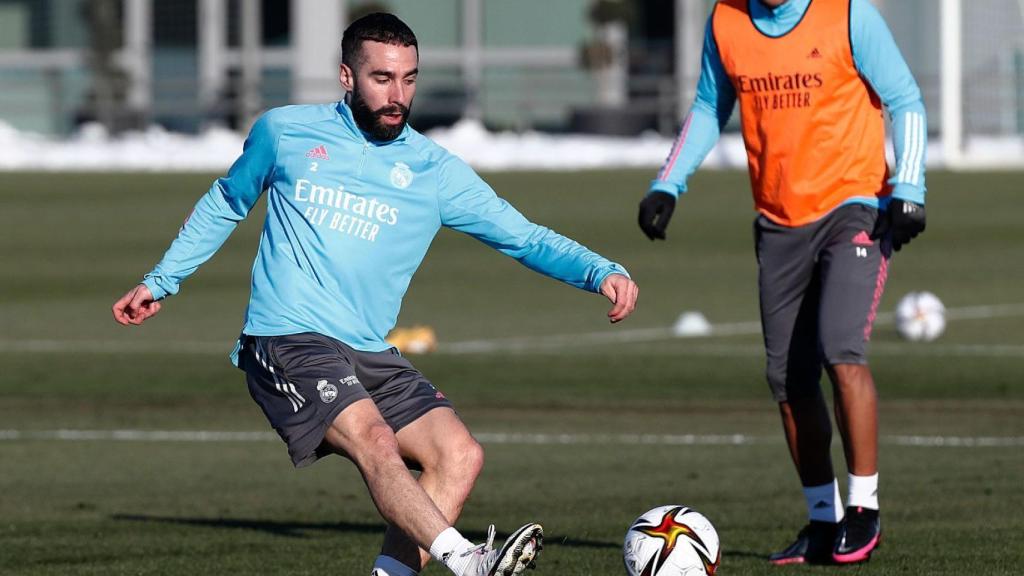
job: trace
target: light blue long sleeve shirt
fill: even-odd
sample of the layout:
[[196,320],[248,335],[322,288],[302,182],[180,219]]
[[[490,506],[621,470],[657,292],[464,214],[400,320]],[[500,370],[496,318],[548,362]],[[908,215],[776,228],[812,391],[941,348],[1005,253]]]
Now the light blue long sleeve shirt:
[[314,332],[333,337],[361,351],[381,351],[390,347],[383,339],[394,326],[404,294],[437,231],[444,225],[470,235],[534,270],[584,290],[598,292],[606,276],[627,271],[577,243],[527,219],[497,195],[468,165],[408,126],[393,142],[371,142],[357,125],[347,104],[341,102],[327,105],[289,106],[270,110],[255,123],[239,158],[199,201],[161,261],[142,281],[158,299],[177,293],[182,282],[215,253],[266,190],[267,214],[252,272],[251,295],[242,332],[251,335],[275,335]]
[[[868,0],[852,0],[850,4],[850,37],[855,67],[887,107],[892,125],[891,132],[895,150],[896,164],[889,182],[893,187],[893,197],[923,204],[925,199],[925,168],[927,141],[926,113],[920,91],[882,16]],[[675,163],[667,162],[650,186],[649,192],[661,191],[677,196],[687,191],[687,180],[694,173],[717,142],[735,107],[736,93],[722,65],[709,18],[706,26],[700,76],[694,103],[684,122],[669,158],[676,158]],[[758,0],[748,0],[754,23],[760,31],[769,36],[782,36],[799,24],[812,0],[788,0],[773,10]],[[846,201],[882,207],[876,197],[857,197]]]

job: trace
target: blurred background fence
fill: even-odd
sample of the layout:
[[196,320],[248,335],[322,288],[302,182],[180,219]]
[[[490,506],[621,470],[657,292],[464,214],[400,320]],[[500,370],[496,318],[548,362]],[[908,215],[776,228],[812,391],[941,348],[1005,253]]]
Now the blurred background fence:
[[[197,132],[213,124],[244,130],[261,109],[288,103],[329,101],[341,97],[336,79],[340,37],[347,22],[372,10],[397,12],[420,36],[422,76],[413,119],[419,129],[451,124],[461,118],[477,119],[492,129],[630,135],[652,130],[670,136],[692,100],[705,22],[713,1],[707,0],[0,0],[0,120],[20,130],[59,136],[73,133],[83,122],[100,122],[113,133],[158,124],[176,132]],[[985,152],[1005,141],[1019,147],[1024,130],[1024,0],[873,0],[887,19],[922,88],[929,111],[929,131],[942,140],[947,164],[984,163]]]

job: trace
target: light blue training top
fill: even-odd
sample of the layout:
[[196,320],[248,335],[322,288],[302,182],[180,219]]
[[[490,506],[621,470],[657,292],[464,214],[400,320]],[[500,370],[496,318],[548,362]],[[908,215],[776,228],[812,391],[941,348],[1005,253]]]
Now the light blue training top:
[[360,351],[381,351],[391,347],[383,339],[395,325],[403,295],[441,225],[469,234],[536,271],[594,293],[608,275],[627,271],[577,243],[529,220],[496,194],[468,165],[408,126],[393,142],[372,142],[357,125],[347,104],[341,102],[322,105],[288,106],[267,111],[253,126],[238,160],[199,201],[161,261],[142,281],[158,300],[178,292],[181,282],[214,254],[267,190],[267,214],[252,272],[251,295],[242,332],[249,335],[277,335],[314,332],[333,337]]
[[[890,116],[896,160],[896,165],[889,182],[893,187],[892,197],[923,204],[925,199],[925,166],[927,142],[927,126],[925,110],[920,91],[882,16],[868,0],[850,0],[850,38],[855,66],[887,108]],[[684,139],[673,147],[681,146],[677,161],[667,174],[663,169],[649,187],[649,192],[662,191],[676,196],[687,191],[687,181],[715,145],[735,106],[736,93],[722,65],[709,18],[706,26],[701,69],[695,101],[690,110],[690,129],[678,137]],[[788,0],[773,10],[758,0],[748,0],[754,23],[760,31],[769,36],[782,36],[798,25],[812,0]],[[874,197],[851,198],[847,203],[861,203],[883,208]]]

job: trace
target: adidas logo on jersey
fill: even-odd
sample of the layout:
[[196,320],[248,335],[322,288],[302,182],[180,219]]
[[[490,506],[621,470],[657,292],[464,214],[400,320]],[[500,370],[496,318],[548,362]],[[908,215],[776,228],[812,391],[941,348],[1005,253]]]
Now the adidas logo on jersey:
[[818,59],[822,57],[822,56],[819,50],[815,47],[810,53],[808,56],[809,59]]
[[308,158],[324,160],[329,160],[329,158],[326,147],[322,144],[308,151],[305,156]]

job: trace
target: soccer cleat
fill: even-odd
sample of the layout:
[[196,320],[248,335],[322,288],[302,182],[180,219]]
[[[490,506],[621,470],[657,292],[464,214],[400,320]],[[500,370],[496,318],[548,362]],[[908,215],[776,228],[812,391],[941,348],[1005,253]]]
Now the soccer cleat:
[[872,553],[880,545],[881,533],[879,511],[861,507],[847,507],[845,518],[840,524],[832,555],[834,562],[842,564],[850,564],[868,561]]
[[542,548],[543,530],[541,525],[532,523],[521,527],[509,536],[499,551],[493,548],[495,530],[493,524],[489,528],[486,543],[478,545],[466,551],[462,555],[474,555],[462,576],[517,576],[527,568],[534,568],[536,556]]
[[770,555],[769,560],[773,565],[806,564],[830,564],[832,560],[832,554],[838,528],[838,524],[821,521],[812,520],[798,534],[796,541],[783,550]]

